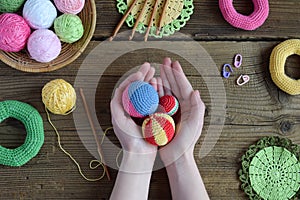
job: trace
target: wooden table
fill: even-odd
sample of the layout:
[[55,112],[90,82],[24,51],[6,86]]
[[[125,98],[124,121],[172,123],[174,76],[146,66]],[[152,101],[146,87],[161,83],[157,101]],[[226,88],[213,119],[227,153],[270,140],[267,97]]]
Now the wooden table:
[[[200,74],[188,62],[189,58],[185,59],[176,54],[161,50],[147,49],[130,52],[114,60],[104,73],[98,84],[95,98],[98,122],[104,128],[111,127],[109,103],[114,86],[122,75],[131,68],[139,65],[146,61],[160,63],[165,56],[169,56],[173,59],[177,59],[183,64],[184,70],[195,89],[200,89],[207,108],[203,133],[196,147],[195,156],[200,171],[211,199],[248,199],[240,189],[240,183],[237,173],[241,166],[240,159],[249,146],[262,137],[274,135],[290,138],[295,143],[300,144],[300,138],[297,134],[300,127],[300,100],[298,96],[290,96],[278,89],[271,80],[268,68],[270,52],[280,42],[290,38],[299,38],[300,34],[300,0],[270,0],[270,15],[264,25],[256,31],[245,31],[232,28],[223,18],[219,9],[217,0],[194,0],[195,10],[190,20],[180,32],[197,41],[207,51],[214,61],[219,71],[224,63],[232,62],[233,56],[237,53],[242,53],[244,60],[243,66],[236,70],[231,79],[221,79],[226,90],[225,123],[220,137],[210,139],[218,142],[205,158],[199,158],[199,152],[206,136],[211,117],[211,96],[216,94],[210,93]],[[97,182],[87,182],[80,176],[74,163],[58,148],[56,135],[47,120],[40,93],[44,84],[55,78],[62,78],[74,84],[78,71],[84,60],[93,49],[112,34],[114,28],[122,16],[116,11],[115,0],[97,0],[97,26],[93,39],[81,57],[68,66],[54,72],[38,74],[20,72],[0,62],[1,71],[0,80],[0,99],[14,99],[29,103],[39,110],[44,120],[45,132],[45,143],[38,155],[28,163],[20,168],[0,166],[0,199],[109,199],[117,174],[117,170],[109,168],[113,180],[103,179]],[[82,166],[85,173],[90,177],[97,177],[102,171],[88,169],[88,162],[95,157],[86,149],[76,131],[73,115],[63,116],[51,115],[52,120],[60,132],[63,146],[75,157]],[[0,124],[0,144],[6,147],[13,148],[22,144],[26,136],[23,125],[15,120],[8,120]],[[164,168],[154,172],[150,187],[149,199],[171,199],[167,175]],[[286,71],[291,77],[300,78],[300,73],[298,67],[300,60],[299,56],[291,56],[286,62]],[[248,15],[251,11],[252,6],[251,1],[242,0],[233,2],[238,11]],[[242,87],[236,86],[235,81],[239,74],[247,74],[252,78],[250,82]],[[117,138],[111,132],[108,137],[113,143],[118,144]],[[218,79],[220,75],[209,78],[212,83]],[[85,127],[87,134],[91,134],[89,127]],[[129,30],[127,26],[123,26],[121,31]],[[104,148],[105,154],[109,154],[109,148]],[[85,73],[93,76],[92,70]],[[217,97],[219,88],[215,88]]]

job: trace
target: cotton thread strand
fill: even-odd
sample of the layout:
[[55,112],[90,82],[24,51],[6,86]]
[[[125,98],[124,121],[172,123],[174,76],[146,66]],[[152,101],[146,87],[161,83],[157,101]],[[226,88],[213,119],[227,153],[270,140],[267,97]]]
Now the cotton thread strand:
[[[51,120],[50,115],[46,107],[45,106],[45,110],[47,114],[47,117],[48,121],[54,130],[57,136],[58,145],[61,150],[75,163],[81,176],[86,180],[92,182],[98,181],[104,178],[105,174],[104,166],[102,162],[102,158],[100,156],[100,161],[98,160],[94,160],[90,161],[90,162],[89,166],[92,170],[97,168],[101,166],[102,166],[103,170],[103,171],[102,175],[98,178],[93,179],[91,178],[87,178],[83,173],[80,165],[72,155],[62,147],[61,142],[60,134],[59,133],[57,129],[54,125]],[[94,163],[97,162],[99,163],[95,166],[92,166],[93,162]]]

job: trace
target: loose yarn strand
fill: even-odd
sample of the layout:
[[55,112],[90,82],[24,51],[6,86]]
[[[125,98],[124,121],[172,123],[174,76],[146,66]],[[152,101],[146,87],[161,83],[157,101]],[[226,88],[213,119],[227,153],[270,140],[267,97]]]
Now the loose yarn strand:
[[[91,178],[87,178],[83,173],[79,163],[76,160],[70,153],[63,148],[61,144],[61,140],[60,135],[57,129],[54,125],[51,120],[50,115],[46,107],[45,106],[45,110],[47,114],[47,117],[48,121],[53,128],[57,136],[58,145],[61,150],[75,163],[81,176],[86,180],[92,182],[94,182],[100,180],[104,178],[105,174],[104,166],[102,162],[102,158],[100,155],[100,161],[98,160],[94,160],[90,161],[90,162],[89,166],[92,170],[97,168],[101,166],[102,166],[103,170],[103,171],[102,175],[98,178],[93,179]],[[93,163],[95,163],[98,162],[98,164],[94,166],[93,167]]]
[[[123,151],[123,149],[120,149],[120,150],[117,155],[115,159],[116,164],[119,170],[120,167],[119,160],[119,158],[120,156]],[[104,140],[106,135],[107,135],[108,131],[113,130],[113,127],[110,127],[106,129],[104,133],[102,138],[101,143],[102,144]]]

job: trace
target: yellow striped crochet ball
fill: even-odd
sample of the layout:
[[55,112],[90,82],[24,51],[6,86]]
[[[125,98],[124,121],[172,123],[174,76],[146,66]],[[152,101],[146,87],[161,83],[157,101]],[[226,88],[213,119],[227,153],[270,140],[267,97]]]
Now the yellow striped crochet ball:
[[173,118],[168,115],[169,114],[161,113],[154,113],[145,119],[142,126],[143,137],[144,137],[146,141],[153,145],[158,146],[163,146],[167,144],[171,141],[174,136],[175,132],[175,124]]

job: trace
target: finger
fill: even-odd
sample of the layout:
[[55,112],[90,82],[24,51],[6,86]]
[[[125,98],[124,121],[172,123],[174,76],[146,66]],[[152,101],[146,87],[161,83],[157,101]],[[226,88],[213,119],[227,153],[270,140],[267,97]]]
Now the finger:
[[154,76],[155,72],[155,68],[151,67],[150,66],[150,70],[149,68],[147,75],[146,73],[144,80],[145,82],[149,82]]
[[145,79],[146,75],[147,75],[151,67],[149,63],[148,62],[144,62],[146,63],[142,64],[139,70],[139,73],[140,71],[143,75],[143,79]]
[[171,66],[171,62],[169,58],[165,58],[162,65],[160,67],[160,75],[162,82],[163,87],[165,92],[170,91],[171,89],[170,84],[166,75],[165,68],[164,66],[169,66],[169,67]]
[[[200,97],[200,94],[198,90],[194,91],[193,90],[191,97],[191,111],[189,116],[189,120],[196,123],[203,123],[204,114],[205,110],[205,106],[203,102]],[[200,119],[202,120],[199,120]]]
[[164,71],[166,75],[168,82],[169,80],[170,88],[171,90],[178,99],[182,99],[179,87],[177,84],[176,79],[174,76],[174,71],[173,73],[174,69],[172,67],[173,63],[171,66],[165,65],[164,66]]
[[176,85],[178,86],[180,92],[183,99],[188,99],[192,93],[193,91],[193,89],[189,81],[185,75],[179,62],[177,61],[173,63],[172,64],[172,65],[174,77],[176,77],[176,79],[175,79],[177,83]]
[[165,93],[162,81],[161,77],[157,77],[156,80],[157,78],[157,90],[160,98],[161,97],[165,95]]
[[150,81],[150,83],[154,88],[158,93],[158,89],[157,78],[153,77],[155,78],[152,78]]
[[131,83],[138,80],[142,80],[143,79],[143,75],[142,72],[139,71],[137,72],[133,74],[132,74],[125,79],[119,86],[118,88],[122,91],[125,90],[126,87]]
[[119,119],[121,119],[123,120],[127,118],[125,115],[125,114],[122,104],[122,92],[118,87],[115,91],[115,93],[110,105],[112,117]]

